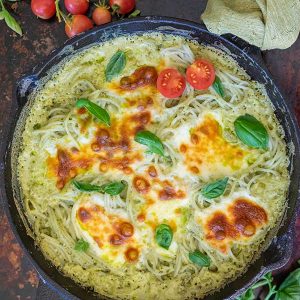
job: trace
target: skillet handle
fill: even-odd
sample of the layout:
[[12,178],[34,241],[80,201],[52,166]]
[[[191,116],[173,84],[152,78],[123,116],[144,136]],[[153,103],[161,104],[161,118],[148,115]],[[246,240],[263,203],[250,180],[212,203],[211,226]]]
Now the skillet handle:
[[15,86],[14,89],[14,94],[16,98],[17,102],[16,100],[17,106],[22,108],[28,100],[28,96],[38,84],[38,79],[36,75],[32,74],[32,75],[22,77],[17,81]]

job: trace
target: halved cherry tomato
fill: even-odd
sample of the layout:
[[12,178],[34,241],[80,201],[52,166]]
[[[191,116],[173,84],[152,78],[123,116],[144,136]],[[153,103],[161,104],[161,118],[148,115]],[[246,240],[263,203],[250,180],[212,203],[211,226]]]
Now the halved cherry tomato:
[[208,87],[212,85],[215,79],[215,71],[213,65],[208,61],[201,59],[197,59],[193,64],[188,67],[186,73],[186,77],[187,81],[191,84],[191,86],[198,90],[204,90],[208,88]]
[[65,7],[69,13],[74,14],[72,15],[84,14],[86,13],[89,7],[89,2],[86,0],[64,0]]
[[100,7],[96,7],[93,12],[92,17],[93,20],[96,25],[100,25],[105,24],[111,22],[112,17],[110,12],[107,8],[103,6],[98,6]]
[[109,0],[109,4],[112,8],[114,6],[119,8],[115,11],[120,14],[125,14],[129,13],[134,9],[135,5],[135,0]]
[[32,0],[31,3],[31,8],[33,13],[37,16],[42,19],[49,19],[54,16],[56,11],[55,2],[54,0]]
[[93,28],[93,23],[91,19],[84,15],[74,15],[69,23],[66,23],[65,27],[65,31],[68,37],[70,38],[78,34]]
[[159,75],[157,81],[157,88],[162,95],[168,98],[176,98],[182,95],[186,86],[186,81],[183,75],[176,69],[172,68],[170,68],[163,70]]

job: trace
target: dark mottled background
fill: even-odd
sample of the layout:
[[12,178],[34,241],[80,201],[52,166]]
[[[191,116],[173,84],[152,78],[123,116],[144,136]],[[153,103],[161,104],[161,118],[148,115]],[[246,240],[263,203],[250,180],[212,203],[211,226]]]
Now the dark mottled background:
[[[29,1],[22,1],[10,4],[11,13],[20,21],[24,34],[21,38],[5,26],[2,20],[0,24],[0,132],[3,126],[9,122],[7,118],[10,111],[15,109],[15,105],[11,100],[12,89],[16,78],[30,70],[35,64],[42,62],[51,51],[62,44],[66,39],[64,32],[64,24],[57,23],[54,19],[50,21],[43,21],[38,19],[31,13]],[[25,299],[36,299],[36,290],[38,283],[38,277],[35,271],[17,243],[14,237],[2,208],[0,207],[0,300]],[[292,105],[300,123],[300,37],[291,48],[284,50],[277,50],[267,51],[262,54],[265,62],[277,83],[281,88],[287,99]],[[138,8],[142,11],[142,15],[162,15],[183,18],[200,22],[199,16],[204,10],[207,1],[195,0],[137,0]],[[294,248],[294,254],[288,265],[276,273],[276,281],[280,282],[288,272],[297,266],[296,260],[300,258],[300,234],[297,234],[297,242]],[[300,228],[300,218],[296,227],[297,233]]]

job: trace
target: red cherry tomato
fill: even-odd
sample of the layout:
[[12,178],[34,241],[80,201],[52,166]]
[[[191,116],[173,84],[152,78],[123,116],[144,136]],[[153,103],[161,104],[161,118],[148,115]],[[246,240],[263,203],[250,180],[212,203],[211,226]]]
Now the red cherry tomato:
[[89,7],[89,2],[86,0],[64,0],[65,7],[67,11],[74,15],[82,15],[86,13]]
[[65,31],[68,37],[70,38],[78,34],[86,31],[94,27],[92,22],[87,16],[83,15],[73,15],[70,23],[66,23],[65,27]]
[[31,3],[31,8],[33,13],[37,16],[42,19],[49,19],[54,16],[56,12],[55,1],[56,0],[32,0]]
[[168,98],[176,98],[182,95],[186,86],[186,81],[184,77],[177,69],[170,68],[163,70],[159,75],[157,81],[157,88],[162,95]]
[[106,7],[100,6],[101,7],[96,7],[94,11],[93,10],[92,18],[94,22],[96,25],[100,25],[105,24],[111,22],[112,17],[110,12],[109,11]]
[[197,59],[193,64],[188,67],[186,73],[186,77],[187,81],[191,84],[191,86],[198,90],[204,90],[208,88],[208,87],[212,85],[215,79],[215,71],[213,65],[208,61],[201,59]]
[[120,8],[116,11],[120,14],[125,14],[129,13],[134,9],[135,5],[135,0],[109,0],[109,4],[111,7],[115,5],[116,5]]

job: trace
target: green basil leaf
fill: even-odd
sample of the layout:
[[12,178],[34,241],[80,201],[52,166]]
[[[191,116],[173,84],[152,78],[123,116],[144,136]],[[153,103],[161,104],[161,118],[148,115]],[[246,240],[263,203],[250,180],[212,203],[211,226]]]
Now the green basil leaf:
[[190,261],[199,266],[204,267],[209,267],[211,262],[210,258],[206,255],[202,253],[198,250],[193,251],[195,252],[191,252],[189,253],[189,257]]
[[101,186],[102,191],[110,195],[117,195],[121,193],[123,191],[126,186],[123,182],[111,182],[113,183],[106,184]]
[[226,188],[228,180],[228,177],[223,178],[225,179],[221,179],[214,182],[206,185],[202,188],[201,193],[205,198],[211,199],[216,198],[222,195],[223,195],[224,192]]
[[299,268],[294,271],[290,273],[280,286],[278,290],[276,295],[275,300],[296,300],[300,299],[300,268]]
[[93,115],[99,120],[103,123],[108,126],[110,126],[110,117],[107,111],[98,105],[85,98],[80,98],[82,99],[78,99],[76,103],[76,107],[80,108],[84,107],[85,108]]
[[160,224],[160,225],[156,227],[155,238],[158,245],[168,250],[173,238],[173,234],[172,230],[170,226],[166,224]]
[[128,17],[128,18],[132,18],[137,16],[140,15],[141,11],[140,10],[136,10],[132,12]]
[[125,52],[119,50],[112,56],[107,66],[105,71],[106,81],[110,81],[116,76],[120,74],[123,70],[126,64],[126,57]]
[[257,148],[267,149],[269,140],[269,136],[267,131],[263,124],[254,117],[248,114],[244,114],[246,115],[240,116],[235,120],[234,125],[236,134],[241,141],[245,144],[250,147]]
[[213,86],[214,90],[222,97],[226,96],[225,95],[225,94],[224,90],[223,85],[219,77],[217,75],[213,84]]
[[22,36],[22,30],[20,26],[13,16],[11,15],[10,14],[7,10],[3,10],[2,13],[2,17],[4,17],[4,19],[8,27],[9,27],[14,31],[20,35]]
[[89,247],[89,243],[85,241],[82,238],[78,240],[75,244],[74,249],[78,251],[83,251],[83,252],[87,251]]
[[4,12],[2,11],[0,11],[0,20],[3,20],[4,18]]
[[102,185],[101,186],[95,185],[88,183],[84,183],[73,180],[72,182],[77,189],[81,191],[90,192],[96,191],[97,192],[106,193],[110,195],[117,195],[121,193],[124,189],[126,186],[126,184],[122,182],[114,182]]
[[84,183],[76,181],[77,180],[72,180],[73,185],[79,190],[81,191],[90,192],[96,191],[98,192],[102,192],[102,188],[99,186],[88,183]]
[[164,156],[164,147],[161,141],[156,135],[149,131],[139,131],[135,136],[134,140],[139,143],[147,146],[151,152]]

